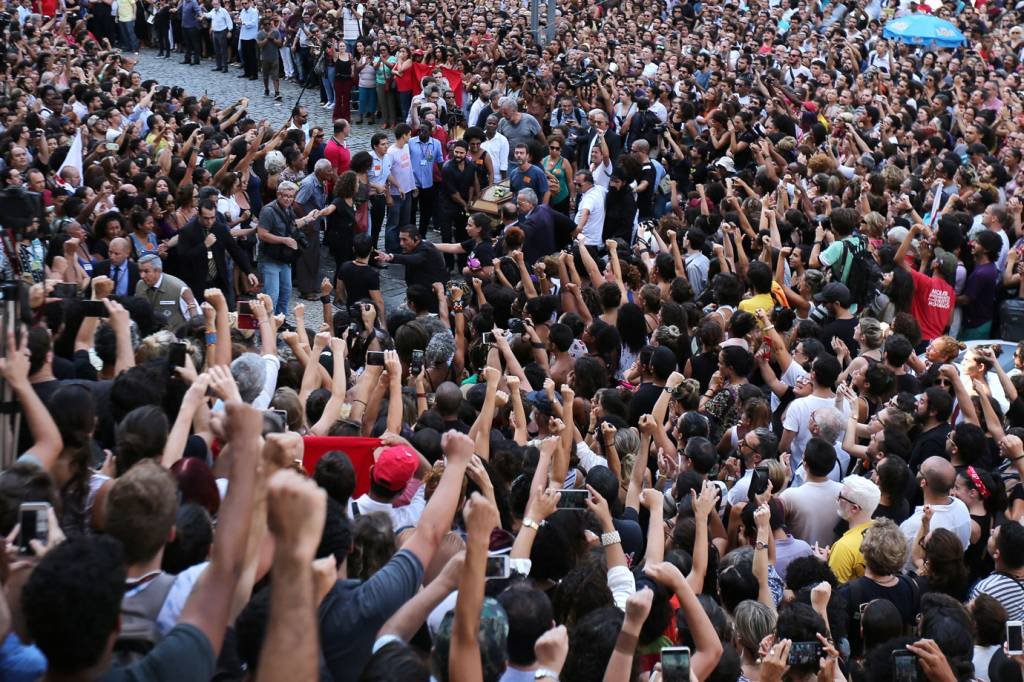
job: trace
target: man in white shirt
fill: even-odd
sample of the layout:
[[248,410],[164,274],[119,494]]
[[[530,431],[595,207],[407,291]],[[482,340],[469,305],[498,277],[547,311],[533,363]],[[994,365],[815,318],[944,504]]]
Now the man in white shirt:
[[911,550],[921,524],[925,508],[930,507],[932,514],[930,522],[930,531],[940,528],[945,528],[953,532],[958,537],[965,548],[970,545],[971,523],[970,514],[965,504],[959,499],[949,494],[956,481],[956,470],[951,462],[940,456],[933,456],[923,460],[917,478],[923,493],[924,505],[916,507],[913,514],[901,524],[900,528],[907,540],[908,548],[906,570],[914,570]]
[[582,233],[584,240],[584,244],[588,246],[599,246],[603,244],[603,233],[605,210],[606,189],[594,184],[594,178],[589,170],[579,170],[575,175],[574,180],[579,197],[577,208],[575,237]]
[[259,73],[259,60],[257,54],[257,36],[259,29],[259,11],[254,6],[251,0],[242,0],[242,9],[240,13],[239,52],[243,64],[244,72],[239,78],[246,78],[257,81]]
[[787,526],[794,537],[801,539],[813,546],[816,542],[821,548],[830,545],[836,538],[834,529],[838,521],[838,497],[843,489],[843,485],[829,479],[828,474],[835,466],[837,460],[834,447],[823,439],[813,437],[807,443],[803,466],[805,481],[801,486],[788,488],[779,495],[786,509]]
[[216,59],[216,65],[213,70],[227,73],[229,60],[227,38],[234,25],[229,12],[222,6],[220,0],[213,0],[213,7],[205,16],[211,21],[210,28]]
[[350,54],[355,53],[355,46],[359,38],[363,35],[362,24],[362,19],[365,9],[364,4],[357,4],[353,8],[349,3],[345,3],[342,9],[342,22],[343,38]]
[[485,125],[485,139],[481,145],[491,158],[492,166],[493,183],[499,183],[508,173],[509,143],[507,138],[498,131],[499,118],[497,114],[492,114],[487,117]]
[[[802,396],[793,401],[787,410],[783,420],[783,431],[780,441],[780,452],[791,452],[791,469],[795,474],[803,460],[803,452],[806,444],[811,437],[810,424],[811,415],[820,408],[835,407],[835,396],[832,389],[841,371],[841,365],[834,355],[823,354],[818,356],[812,366],[810,376],[799,379],[796,388],[797,395]],[[843,420],[849,409],[844,402]],[[810,394],[806,394],[807,382],[810,382]]]
[[370,488],[368,492],[351,502],[346,510],[351,518],[370,513],[383,512],[389,515],[396,532],[403,528],[416,525],[426,503],[423,483],[419,480],[419,486],[408,505],[399,507],[393,506],[393,501],[402,493],[417,472],[429,470],[429,465],[408,445],[394,445],[385,448],[381,451],[370,471]]

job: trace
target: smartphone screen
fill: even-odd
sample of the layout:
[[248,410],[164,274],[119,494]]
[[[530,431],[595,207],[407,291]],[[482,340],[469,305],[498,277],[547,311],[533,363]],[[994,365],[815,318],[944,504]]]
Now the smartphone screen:
[[239,300],[237,306],[237,310],[240,315],[252,315],[251,305],[251,301],[245,300]]
[[168,359],[169,373],[173,374],[176,367],[184,367],[186,358],[187,346],[184,342],[175,342],[170,345]]
[[690,649],[687,647],[666,647],[661,649],[661,657],[662,677],[665,682],[689,682],[690,678]]
[[423,358],[424,352],[421,350],[414,350],[411,355],[409,370],[411,376],[416,376],[421,372],[423,365]]
[[83,315],[87,317],[100,317],[104,318],[108,317],[108,311],[103,301],[87,300],[82,301],[83,311]]
[[384,366],[384,351],[367,351],[366,356],[366,364],[373,366]]
[[1018,655],[1024,653],[1024,622],[1013,620],[1007,622],[1006,627],[1008,652],[1012,655]]
[[485,575],[486,578],[507,579],[510,574],[509,555],[498,555],[496,556],[489,556],[487,559]]
[[769,482],[767,467],[758,465],[755,469],[752,474],[751,482],[748,491],[748,496],[752,500],[754,495],[761,495],[767,490]]
[[237,317],[236,325],[238,329],[253,330],[258,328],[258,324],[256,318],[251,315],[243,314],[239,313]]
[[481,336],[483,344],[492,345],[494,342],[493,332],[483,332]]
[[802,665],[817,664],[822,656],[821,644],[816,641],[804,641],[802,642],[792,642],[788,660],[788,665]]
[[31,554],[32,550],[30,546],[31,539],[45,543],[48,536],[48,512],[50,505],[44,502],[21,503],[19,510],[19,521],[20,525],[18,546],[21,554]]
[[574,509],[581,510],[587,508],[586,502],[589,496],[589,491],[585,489],[559,489],[560,496],[558,504],[558,509]]
[[892,653],[892,667],[893,671],[892,678],[893,682],[917,682],[919,678],[917,657],[914,653],[907,650],[894,650]]

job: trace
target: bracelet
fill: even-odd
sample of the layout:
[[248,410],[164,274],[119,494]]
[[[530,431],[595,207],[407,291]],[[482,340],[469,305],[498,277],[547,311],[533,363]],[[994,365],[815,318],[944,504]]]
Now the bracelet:
[[329,304],[330,300],[329,296],[321,296],[320,298],[320,302],[325,305]]
[[814,245],[818,245],[819,246],[823,244],[823,241],[816,241],[812,244]]
[[362,404],[364,407],[368,404],[364,401],[359,399],[354,399],[350,402],[355,403],[357,403]]
[[216,332],[207,332],[205,335],[205,340],[207,345],[212,345],[216,344],[217,340],[217,336]]
[[530,518],[523,518],[521,525],[524,527],[533,529],[535,531],[539,531],[540,526],[537,521]]
[[540,668],[534,672],[534,680],[540,680],[549,678],[555,681],[555,682],[559,682],[559,678],[557,673],[551,670],[543,668]]
[[416,396],[418,398],[426,398],[426,394],[424,393],[417,393]]
[[602,533],[601,540],[602,548],[621,543],[620,535],[618,531],[610,531],[612,532]]
[[1024,454],[1021,455],[1017,457],[1008,458],[1010,462],[1018,461],[1022,459],[1024,459]]
[[766,326],[765,326],[762,331],[767,331],[774,330],[775,328],[774,324],[770,324]]
[[534,349],[538,349],[542,350],[545,349],[545,345],[542,343],[532,343],[531,346]]

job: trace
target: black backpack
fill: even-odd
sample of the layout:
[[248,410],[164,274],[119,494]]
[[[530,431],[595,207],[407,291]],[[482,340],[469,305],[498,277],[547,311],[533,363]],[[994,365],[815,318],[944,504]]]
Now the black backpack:
[[868,249],[867,240],[864,236],[859,235],[842,240],[842,254],[831,267],[831,281],[843,282],[842,277],[848,258],[852,256],[849,269],[849,273],[845,283],[851,294],[852,301],[861,307],[868,305],[876,298],[882,284],[882,273],[881,269]]

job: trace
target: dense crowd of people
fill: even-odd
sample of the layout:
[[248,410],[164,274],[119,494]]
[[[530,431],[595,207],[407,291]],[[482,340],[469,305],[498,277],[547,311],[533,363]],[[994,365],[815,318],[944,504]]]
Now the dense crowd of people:
[[[0,18],[0,379],[0,535],[0,679],[13,680],[655,681],[1020,681],[1024,667],[1024,198],[1024,21],[1010,3],[636,1],[558,2],[554,25],[534,32],[523,3],[206,0],[10,0]],[[960,49],[936,49],[883,39],[883,25],[913,12],[931,12],[956,24],[968,38]],[[139,54],[216,70],[205,87],[147,79]],[[301,84],[306,96],[275,122],[250,115],[251,100],[282,101],[282,80]],[[218,102],[216,83],[235,77],[256,82],[248,99]],[[309,123],[317,98],[334,123],[326,130]],[[381,288],[391,274],[407,285],[399,303]]]

